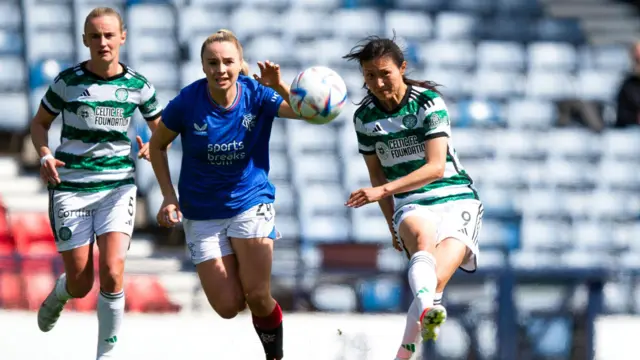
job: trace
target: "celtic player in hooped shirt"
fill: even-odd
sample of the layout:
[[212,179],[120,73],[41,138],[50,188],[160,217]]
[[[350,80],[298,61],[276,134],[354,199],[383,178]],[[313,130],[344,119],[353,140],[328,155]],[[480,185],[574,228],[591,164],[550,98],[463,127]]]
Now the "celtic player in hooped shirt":
[[362,45],[356,47],[345,58],[358,61],[362,69],[368,93],[354,114],[354,123],[360,152],[364,157],[373,187],[353,191],[346,206],[357,208],[372,202],[378,202],[390,228],[394,247],[400,251],[404,250],[410,260],[408,274],[409,282],[415,297],[408,312],[404,337],[397,353],[397,359],[410,359],[415,351],[420,330],[424,340],[436,340],[440,326],[446,319],[446,310],[440,303],[442,291],[457,268],[472,272],[476,270],[478,253],[477,236],[481,225],[482,207],[470,177],[461,165],[453,146],[449,115],[445,103],[433,83],[415,81],[405,77],[406,64],[403,53],[393,40],[371,37]]
[[[136,205],[136,194],[134,160],[130,157],[131,143],[127,134],[134,111],[139,109],[152,131],[157,127],[162,109],[156,99],[154,87],[141,75],[119,62],[119,49],[126,39],[122,17],[112,8],[96,8],[90,12],[85,21],[83,41],[90,51],[90,59],[60,73],[48,89],[32,122],[31,131],[33,143],[41,157],[41,176],[44,182],[49,184],[49,216],[57,247],[63,259],[65,272],[58,278],[54,288],[42,304],[38,314],[38,325],[41,331],[48,332],[54,327],[67,301],[72,298],[83,298],[91,291],[94,281],[93,244],[96,237],[100,253],[99,261],[100,289],[97,305],[98,325],[97,360],[114,358],[117,341],[125,307],[123,284],[124,263],[134,225]],[[48,129],[59,114],[62,122],[61,144],[53,155],[48,146]],[[138,136],[139,156],[148,159],[148,147]]]

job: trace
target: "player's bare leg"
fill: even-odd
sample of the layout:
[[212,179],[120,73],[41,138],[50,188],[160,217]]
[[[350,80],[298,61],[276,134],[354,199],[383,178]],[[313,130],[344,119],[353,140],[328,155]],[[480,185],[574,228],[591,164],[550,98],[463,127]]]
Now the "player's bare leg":
[[283,358],[283,338],[282,311],[279,305],[271,295],[270,284],[273,250],[273,240],[268,238],[241,239],[231,238],[232,246],[238,259],[241,283],[246,297],[246,301],[252,313],[253,324],[263,346],[267,360],[279,360]]
[[53,329],[57,322],[68,300],[72,298],[83,298],[89,293],[93,285],[94,278],[93,263],[93,244],[69,250],[61,253],[63,260],[65,272],[58,278],[54,287],[42,304],[37,315],[38,325],[41,331],[47,332]]
[[207,260],[196,265],[196,269],[204,292],[210,304],[219,316],[225,319],[232,319],[246,307],[244,296],[239,278],[237,258],[232,254],[218,258]]

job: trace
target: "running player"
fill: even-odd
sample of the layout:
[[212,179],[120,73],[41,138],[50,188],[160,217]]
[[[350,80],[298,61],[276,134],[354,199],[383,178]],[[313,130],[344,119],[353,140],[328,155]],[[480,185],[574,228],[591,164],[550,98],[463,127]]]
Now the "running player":
[[[124,262],[133,229],[136,206],[136,187],[134,181],[134,160],[130,157],[131,143],[127,134],[134,111],[139,109],[152,131],[157,127],[162,109],[157,101],[154,87],[141,75],[119,62],[119,49],[125,43],[126,35],[121,17],[113,8],[100,7],[92,10],[85,19],[83,42],[90,51],[90,59],[60,73],[47,91],[31,124],[32,141],[41,158],[41,176],[44,182],[49,184],[49,213],[58,251],[62,254],[65,272],[57,280],[54,288],[42,304],[37,317],[39,329],[46,333],[54,327],[67,301],[72,298],[83,298],[91,291],[94,280],[93,247],[95,235],[100,250],[99,263],[100,291],[97,306],[97,314],[99,323],[97,359],[113,358],[125,307],[123,287]],[[61,143],[54,156],[48,146],[48,129],[58,115],[62,115]],[[148,159],[148,146],[138,137],[139,157]]]
[[359,147],[368,168],[372,186],[354,191],[347,200],[347,206],[357,208],[372,202],[378,202],[389,226],[395,248],[406,253],[410,260],[408,272],[409,283],[415,297],[408,312],[405,334],[396,359],[409,359],[415,350],[420,330],[424,340],[436,339],[440,326],[446,319],[446,310],[440,303],[444,288],[458,267],[469,272],[476,271],[478,250],[477,237],[482,217],[482,205],[467,173],[461,165],[452,144],[449,114],[442,98],[433,82],[419,82],[405,77],[407,63],[401,50],[392,39],[370,37],[343,58],[359,61],[368,93],[354,114],[354,121]]
[[[165,200],[158,214],[158,224],[168,227],[173,226],[183,218],[186,241],[204,291],[213,309],[223,318],[232,319],[248,305],[252,315],[254,327],[261,341],[268,360],[283,358],[282,310],[271,294],[270,285],[273,245],[276,238],[274,201],[275,189],[268,179],[269,163],[268,145],[274,117],[298,118],[289,105],[289,86],[281,81],[279,66],[270,62],[258,63],[261,76],[248,77],[248,68],[244,62],[242,46],[230,31],[221,30],[206,39],[201,48],[201,60],[205,77],[185,87],[163,110],[162,121],[150,141],[151,161]],[[178,189],[180,197],[179,202],[170,179],[166,148],[179,134],[182,138],[183,158]]]

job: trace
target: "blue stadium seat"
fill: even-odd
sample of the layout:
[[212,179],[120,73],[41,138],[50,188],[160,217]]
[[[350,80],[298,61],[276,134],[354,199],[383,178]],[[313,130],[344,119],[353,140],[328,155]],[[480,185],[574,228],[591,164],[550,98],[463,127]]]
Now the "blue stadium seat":
[[517,16],[538,17],[543,15],[543,9],[541,4],[539,0],[496,0],[496,12],[500,15],[513,15]]
[[578,55],[575,48],[569,44],[558,42],[536,42],[530,44],[527,49],[528,61],[529,68],[535,70],[548,70],[573,71],[577,66]]
[[589,47],[589,54],[591,58],[593,66],[597,69],[616,71],[628,71],[632,66],[631,60],[629,53],[628,47],[621,45],[615,45],[594,46]]
[[505,99],[520,96],[521,96],[523,92],[522,90],[524,81],[523,77],[519,72],[511,71],[485,70],[479,69],[473,76],[471,92],[472,96],[480,98]]
[[503,119],[501,113],[501,108],[499,103],[493,101],[474,99],[471,100],[463,100],[458,103],[458,113],[457,120],[463,123],[468,123],[474,127],[493,127],[503,125]]
[[359,8],[357,9],[339,9],[331,16],[330,20],[332,24],[331,29],[334,36],[339,36],[346,39],[359,40],[370,35],[380,35],[384,30],[382,26],[383,20],[379,12],[372,8]]
[[[444,94],[445,97],[454,99],[464,97],[470,94],[470,83],[468,74],[462,69],[448,69],[437,66],[430,66],[432,67],[427,67],[422,76],[415,76],[419,79],[434,81],[442,86],[437,89]],[[427,53],[425,56],[429,56]]]
[[283,27],[283,35],[291,39],[300,39],[307,40],[321,37],[325,37],[331,34],[329,16],[326,12],[320,11],[314,11],[306,10],[301,7],[297,6],[286,10],[285,10],[281,18],[282,23],[287,25]]
[[309,155],[297,155],[293,156],[293,161],[292,165],[293,171],[293,180],[296,186],[307,184],[311,182],[326,182],[330,183],[339,181],[340,177],[340,168],[341,168],[339,160],[335,154],[327,153],[316,153]]
[[387,244],[390,242],[391,238],[388,225],[384,216],[380,210],[379,206],[367,206],[360,208],[351,210],[351,233],[352,237],[356,242],[365,243],[374,243]]
[[21,34],[13,31],[0,30],[0,55],[21,55],[24,48],[24,42]]
[[7,30],[12,30],[16,31],[20,30],[20,26],[22,25],[22,21],[23,17],[21,13],[18,3],[4,2],[0,4],[0,29]]
[[482,16],[487,16],[495,11],[495,1],[491,0],[451,0],[448,7],[451,10],[476,14]]
[[27,130],[30,119],[29,113],[28,98],[26,94],[22,92],[12,92],[8,93],[2,93],[0,96],[0,109],[4,109],[0,115],[0,130],[18,133],[21,133]]
[[581,44],[585,42],[584,36],[577,19],[568,19],[540,18],[534,28],[535,34],[534,36],[537,41],[563,41],[575,44]]
[[385,279],[376,279],[374,280],[366,280],[360,283],[359,289],[358,289],[361,296],[361,307],[364,312],[389,312],[402,311],[402,292],[403,288],[402,283],[397,280]]
[[395,30],[396,35],[409,40],[420,41],[424,41],[430,38],[433,32],[433,23],[431,18],[428,14],[419,12],[403,10],[387,10],[384,14],[385,27],[384,34],[387,36],[392,36]]
[[320,126],[298,121],[284,120],[288,121],[287,126],[287,134],[289,149],[294,155],[304,155],[304,153],[323,152],[335,152],[337,143],[337,132],[335,128],[330,125]]
[[482,68],[501,70],[515,70],[519,71],[524,69],[526,60],[526,55],[524,45],[518,42],[496,41],[483,41],[478,44],[477,49],[477,67]]
[[180,81],[179,77],[180,75],[176,68],[175,63],[170,61],[143,61],[145,62],[132,63],[132,67],[138,72],[144,76],[159,90],[172,89],[178,89]]
[[25,90],[26,84],[26,71],[24,62],[22,58],[15,56],[0,56],[0,91],[6,92],[17,91],[21,91]]
[[38,33],[34,33],[27,43],[27,58],[30,62],[43,60],[46,59],[53,59],[69,63],[74,62],[75,53],[74,40],[70,31],[47,31],[49,32]]
[[73,8],[67,4],[52,4],[43,3],[25,8],[26,20],[25,24],[30,31],[39,32],[69,30],[73,29]]
[[59,73],[71,66],[71,62],[58,61],[50,59],[31,63],[29,70],[29,85],[31,89],[34,89],[42,86],[46,86],[50,85]]
[[508,124],[508,126],[515,129],[520,128],[546,129],[552,127],[556,120],[557,116],[557,109],[554,104],[548,101],[525,98],[515,99],[510,100],[506,108],[506,117]]
[[539,71],[533,71],[528,73],[525,88],[525,95],[532,98],[536,98],[550,100],[575,99],[577,94],[575,87],[573,76],[566,72],[556,71],[541,70]]
[[168,4],[156,3],[142,3],[128,6],[126,15],[128,31],[131,36],[139,36],[144,34],[167,35],[173,35],[176,28],[176,17],[172,6]]
[[282,151],[278,151],[270,150],[270,167],[269,178],[276,180],[288,180],[290,176],[289,164],[286,152]]
[[522,222],[521,229],[521,244],[523,249],[556,251],[560,250],[564,250],[571,245],[571,235],[570,226],[566,223],[554,220],[539,220],[525,217]]
[[613,103],[623,79],[623,73],[617,71],[595,70],[583,70],[577,74],[576,81],[576,86],[578,90],[578,96],[583,99],[588,100],[594,100],[604,102],[609,102]]
[[165,36],[161,36],[148,34],[140,34],[137,36],[132,36],[128,41],[128,61],[133,65],[142,62],[158,60],[176,62],[180,56],[178,43],[173,38],[169,38]]
[[461,40],[452,41],[436,40],[425,44],[422,48],[421,53],[421,57],[422,61],[429,66],[435,66],[456,69],[467,69],[475,65],[475,48],[472,42]]
[[468,14],[455,12],[441,12],[435,16],[435,38],[447,40],[470,39],[474,38],[479,22],[479,18],[472,14]]
[[251,7],[268,8],[272,8],[276,11],[288,7],[293,0],[239,0],[238,2],[242,5],[253,6]]
[[[297,66],[297,62],[290,55],[291,45],[279,36],[269,35],[259,36],[254,37],[243,45],[244,54],[245,58],[250,64],[254,64],[258,61],[271,60],[283,66]],[[258,71],[256,66],[255,71]]]
[[[276,229],[281,235],[284,239],[296,240],[300,238],[300,227],[299,222],[295,216],[289,215],[285,213],[278,213],[276,220]],[[276,212],[280,211],[276,205]]]
[[359,188],[366,187],[371,185],[367,168],[364,160],[361,155],[352,155],[347,158],[343,158],[344,166],[344,179],[343,183],[347,189],[353,189],[352,191]]
[[532,21],[528,18],[524,17],[518,17],[512,16],[510,17],[502,16],[483,20],[479,29],[477,37],[482,40],[488,40],[511,41],[526,43],[533,39],[534,30]]
[[179,18],[178,27],[178,37],[180,42],[185,43],[194,36],[207,38],[205,37],[222,28],[228,28],[228,18],[227,14],[219,9],[201,6],[188,6],[181,9],[178,13]]
[[491,218],[483,220],[482,229],[478,236],[478,243],[484,253],[484,249],[501,250],[510,250],[519,247],[519,224],[513,221],[509,222],[492,219]]
[[314,307],[321,311],[329,312],[333,311],[344,312],[351,312],[357,310],[357,296],[355,290],[351,287],[343,285],[323,284],[315,288],[311,294],[311,300]]
[[635,161],[640,160],[640,153],[638,150],[638,144],[640,144],[640,129],[634,129],[633,128],[620,130],[608,129],[602,136],[602,144],[603,154],[606,158],[611,159],[625,161]]
[[[238,38],[242,42],[253,36],[262,35],[275,35],[281,33],[280,20],[280,16],[276,11],[267,9],[261,9],[244,5],[234,9],[230,15],[228,23],[233,25],[233,31]],[[270,21],[264,21],[264,19],[270,19]]]
[[[297,198],[295,190],[293,186],[285,179],[280,178],[280,181],[278,178],[269,176],[270,180],[276,189],[276,194],[274,204],[277,214],[276,221],[278,221],[280,215],[286,215],[293,216],[296,214]],[[276,159],[272,155],[272,159]]]
[[394,4],[393,8],[403,9],[416,10],[420,10],[433,13],[438,12],[446,8],[447,0],[393,0]]

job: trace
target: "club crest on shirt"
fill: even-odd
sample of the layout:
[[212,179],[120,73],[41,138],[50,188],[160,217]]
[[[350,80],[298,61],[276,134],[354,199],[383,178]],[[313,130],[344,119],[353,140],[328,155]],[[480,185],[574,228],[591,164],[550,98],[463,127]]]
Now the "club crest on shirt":
[[256,117],[256,116],[250,113],[243,115],[242,124],[248,131],[250,131],[255,127],[256,123],[255,121]]

